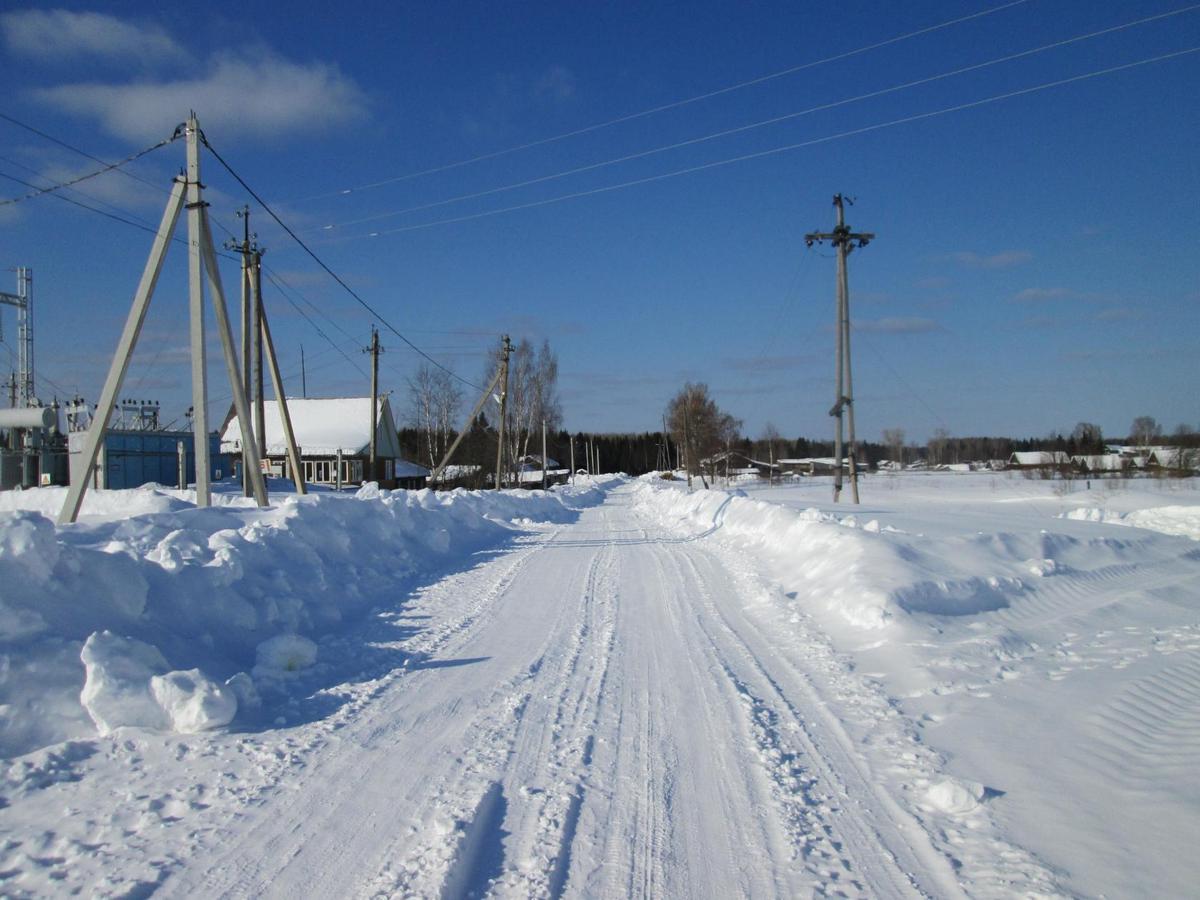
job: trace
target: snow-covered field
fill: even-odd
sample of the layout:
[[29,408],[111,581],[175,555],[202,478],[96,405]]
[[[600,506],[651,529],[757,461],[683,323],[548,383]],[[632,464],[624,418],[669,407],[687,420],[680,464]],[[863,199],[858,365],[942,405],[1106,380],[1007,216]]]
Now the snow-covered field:
[[229,492],[201,511],[180,491],[95,492],[76,526],[52,525],[63,494],[56,489],[0,494],[0,894],[7,896],[528,896],[1193,896],[1200,868],[1193,846],[1200,831],[1200,495],[1194,480],[1062,483],[998,474],[902,474],[865,479],[862,506],[831,505],[827,480],[688,493],[680,482],[611,478],[549,492],[276,495],[266,511]]

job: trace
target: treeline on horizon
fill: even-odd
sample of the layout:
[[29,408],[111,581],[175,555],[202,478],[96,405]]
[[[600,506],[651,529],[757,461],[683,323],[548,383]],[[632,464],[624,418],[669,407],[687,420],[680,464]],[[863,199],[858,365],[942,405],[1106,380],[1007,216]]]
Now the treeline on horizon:
[[[872,467],[888,459],[907,464],[920,460],[932,465],[1008,459],[1013,452],[1038,451],[1062,451],[1070,455],[1104,454],[1107,444],[1140,444],[1131,438],[1105,438],[1097,432],[1022,438],[976,436],[954,437],[939,431],[923,445],[907,443],[900,446],[871,441],[858,441],[858,459]],[[599,462],[598,474],[623,472],[635,476],[677,465],[677,443],[660,432],[593,434],[560,430],[547,433],[547,456],[564,469],[571,464],[571,441],[574,437],[575,469],[588,469],[586,446],[590,443]],[[833,456],[833,440],[777,438],[773,450],[768,440],[741,437],[729,443],[730,452],[758,461]],[[450,461],[455,465],[479,466],[481,476],[495,471],[496,431],[481,415]],[[398,430],[401,447],[405,458],[431,468],[426,440],[419,429],[408,427]],[[1146,440],[1146,446],[1200,447],[1200,433],[1178,431],[1171,436],[1155,435]],[[540,433],[529,442],[529,455],[541,457]],[[665,464],[664,446],[671,456]],[[742,463],[735,458],[734,467]]]

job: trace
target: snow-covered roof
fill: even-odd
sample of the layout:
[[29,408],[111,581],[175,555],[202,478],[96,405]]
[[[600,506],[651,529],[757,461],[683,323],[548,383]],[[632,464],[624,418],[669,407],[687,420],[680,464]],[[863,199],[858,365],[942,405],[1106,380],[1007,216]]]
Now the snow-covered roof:
[[1149,455],[1148,464],[1165,468],[1194,468],[1200,465],[1200,451],[1174,447],[1162,447],[1154,449]]
[[1061,465],[1069,462],[1069,457],[1065,451],[1019,451],[1013,453],[1011,457],[1011,463],[1020,466],[1036,466]]
[[398,458],[394,462],[394,473],[396,478],[428,478],[432,471],[418,464],[417,464]]
[[1117,453],[1097,455],[1076,455],[1072,457],[1072,462],[1077,465],[1083,467],[1092,472],[1121,471],[1130,463],[1129,458]]
[[[287,405],[296,441],[302,456],[324,456],[336,454],[339,450],[346,454],[361,454],[369,451],[371,409],[369,396],[342,398],[287,398]],[[377,453],[380,458],[399,458],[401,454],[396,429],[387,398],[379,399]],[[286,454],[286,445],[277,401],[264,401],[264,422],[266,433],[266,450],[269,457]],[[236,453],[241,451],[241,436],[238,420],[235,414],[229,420],[221,436],[221,452]]]

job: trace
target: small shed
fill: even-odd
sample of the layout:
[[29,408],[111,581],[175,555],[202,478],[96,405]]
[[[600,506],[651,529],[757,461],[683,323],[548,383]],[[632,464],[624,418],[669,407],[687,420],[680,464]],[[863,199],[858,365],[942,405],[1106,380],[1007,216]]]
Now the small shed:
[[[369,470],[370,448],[371,399],[367,397],[331,398],[287,398],[287,405],[307,484],[354,485],[373,480],[387,488],[425,488],[429,470],[402,458],[396,427],[388,400],[385,396],[378,398],[376,444],[378,478],[371,478]],[[265,453],[264,468],[272,477],[292,478],[287,461],[287,449],[278,403],[273,400],[264,402]],[[237,467],[241,464],[241,434],[236,414],[230,413],[222,430],[220,452],[231,454]]]
[[[194,434],[190,431],[132,430],[106,429],[100,443],[90,487],[101,489],[128,489],[151,483],[184,488],[195,481],[195,453]],[[69,467],[72,484],[82,476],[81,472],[86,430],[68,434]],[[209,433],[209,480],[219,481],[230,471],[220,454],[216,433]],[[183,466],[182,485],[180,475],[181,452]]]

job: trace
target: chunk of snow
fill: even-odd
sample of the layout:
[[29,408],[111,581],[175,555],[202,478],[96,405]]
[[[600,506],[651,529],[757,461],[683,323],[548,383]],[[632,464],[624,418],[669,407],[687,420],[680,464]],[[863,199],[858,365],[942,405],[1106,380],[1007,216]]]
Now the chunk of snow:
[[157,648],[137,640],[122,637],[107,630],[90,635],[79,655],[85,667],[85,683],[79,698],[101,735],[107,735],[120,726],[135,726],[158,729],[166,728],[170,723],[169,717],[151,692],[150,682],[153,677],[166,672],[169,667]]
[[256,664],[253,671],[256,677],[284,677],[310,666],[315,662],[318,650],[317,645],[309,639],[297,634],[282,634],[261,643],[256,647]]
[[980,783],[955,779],[946,779],[932,785],[926,792],[926,800],[929,806],[946,814],[958,816],[965,815],[975,810],[985,797],[985,787]]
[[184,671],[173,671],[161,676],[153,676],[150,681],[151,693],[169,719],[172,730],[184,733],[193,733],[223,727],[231,721],[236,713],[238,704],[234,691],[211,681],[198,668]]

